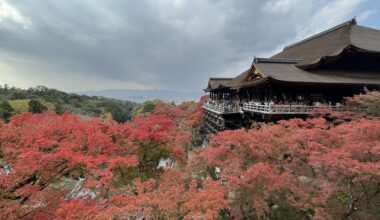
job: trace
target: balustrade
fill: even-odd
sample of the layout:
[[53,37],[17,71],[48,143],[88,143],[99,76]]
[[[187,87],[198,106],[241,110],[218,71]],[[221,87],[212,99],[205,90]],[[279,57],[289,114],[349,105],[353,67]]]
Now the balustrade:
[[232,113],[236,113],[240,112],[240,107],[238,103],[226,101],[217,101],[219,102],[213,101],[206,101],[204,105],[203,104],[203,108],[211,110],[216,112],[220,114]]
[[260,113],[267,114],[309,114],[313,112],[322,111],[326,111],[330,110],[335,111],[343,111],[347,109],[346,107],[342,106],[318,106],[296,105],[264,105],[253,103],[244,103],[243,106],[242,110],[245,111]]
[[309,114],[313,112],[320,111],[326,111],[330,110],[335,111],[343,111],[348,109],[344,106],[332,106],[322,105],[318,106],[300,105],[282,104],[284,105],[276,104],[269,104],[263,105],[258,103],[250,102],[244,102],[242,108],[240,107],[239,102],[233,101],[224,101],[218,100],[220,101],[207,100],[204,105],[203,108],[213,111],[220,114],[238,113],[242,111],[259,113],[266,114]]

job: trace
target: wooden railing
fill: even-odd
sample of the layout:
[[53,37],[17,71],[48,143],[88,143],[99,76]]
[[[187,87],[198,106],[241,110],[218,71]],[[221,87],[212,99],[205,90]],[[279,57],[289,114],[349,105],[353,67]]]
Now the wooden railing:
[[266,114],[292,114],[297,115],[306,114],[310,114],[314,112],[329,111],[344,111],[348,108],[344,106],[332,106],[322,105],[318,106],[298,105],[281,105],[277,104],[271,105],[264,105],[256,103],[248,102],[244,103],[242,107],[237,104],[231,103],[226,101],[226,102],[221,101],[213,103],[212,101],[206,101],[203,108],[214,112],[218,114],[228,114],[241,113],[242,111]]
[[206,102],[203,106],[203,108],[214,111],[215,112],[221,114],[236,113],[240,112],[240,108],[238,105],[234,105],[222,102],[222,103],[215,104]]
[[343,106],[318,106],[296,105],[260,105],[252,103],[244,103],[243,106],[242,110],[244,111],[260,113],[267,114],[309,114],[313,112],[322,111],[326,111],[330,110],[335,111],[343,111],[347,110],[347,108]]

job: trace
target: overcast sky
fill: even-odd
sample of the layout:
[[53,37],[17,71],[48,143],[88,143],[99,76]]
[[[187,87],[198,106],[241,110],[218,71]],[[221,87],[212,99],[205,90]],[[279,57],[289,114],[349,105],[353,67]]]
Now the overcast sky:
[[158,89],[190,91],[199,91],[205,87],[210,76],[234,76],[249,68],[254,56],[267,57],[281,50],[283,46],[348,20],[356,16],[359,24],[380,29],[380,1],[374,0],[250,0],[113,0],[106,1],[96,0],[0,0],[0,84],[6,83],[24,88],[31,86],[44,85],[69,92],[90,90],[113,89]]

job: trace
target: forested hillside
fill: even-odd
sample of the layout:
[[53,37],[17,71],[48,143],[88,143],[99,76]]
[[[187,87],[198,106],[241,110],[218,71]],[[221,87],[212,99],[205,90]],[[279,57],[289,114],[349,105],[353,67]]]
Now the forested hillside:
[[66,111],[72,114],[76,114],[84,116],[95,117],[106,119],[110,118],[123,123],[131,118],[133,108],[138,105],[136,103],[129,101],[125,101],[95,96],[92,97],[84,95],[80,95],[72,93],[67,93],[54,89],[50,89],[43,86],[39,86],[25,90],[20,89],[6,85],[0,87],[0,114],[2,119],[8,120],[11,115],[13,115],[25,112],[30,112],[39,113],[48,110],[61,114]]
[[127,123],[82,118],[68,114],[58,115],[53,112],[38,114],[26,113],[13,116],[8,123],[0,122],[0,214],[3,219],[204,219],[380,219],[380,146],[379,93],[371,93],[346,100],[353,112],[325,112],[314,115],[307,120],[295,119],[279,121],[275,124],[261,124],[253,128],[221,132],[209,136],[207,146],[201,142],[203,138],[199,132],[202,125],[202,103],[184,103],[180,105],[158,102],[145,108],[151,111],[140,111]]

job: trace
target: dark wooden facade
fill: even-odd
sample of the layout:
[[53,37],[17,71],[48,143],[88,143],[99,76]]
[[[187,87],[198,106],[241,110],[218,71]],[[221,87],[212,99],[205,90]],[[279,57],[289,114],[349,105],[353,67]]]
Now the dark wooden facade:
[[380,89],[380,31],[357,25],[354,19],[326,31],[284,48],[283,51],[269,58],[255,58],[250,68],[234,78],[211,78],[205,91],[209,93],[209,98],[204,105],[205,117],[205,123],[208,132],[213,133],[221,130],[238,128],[244,126],[249,126],[253,121],[282,119],[292,117],[305,117],[317,108],[328,108],[332,110],[343,110],[345,97]]

